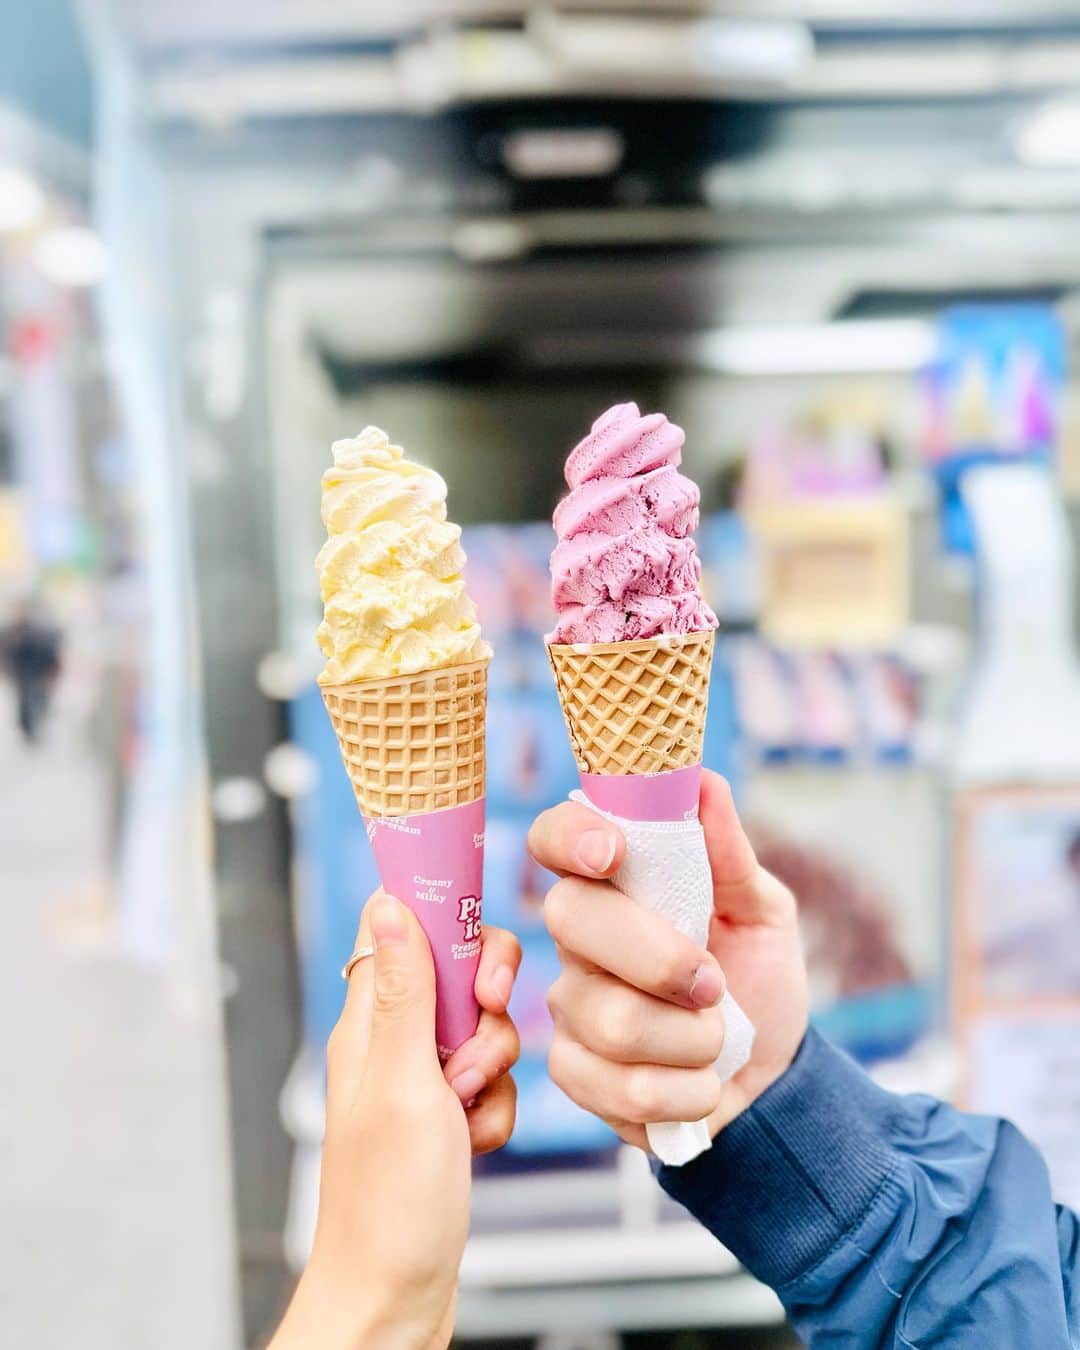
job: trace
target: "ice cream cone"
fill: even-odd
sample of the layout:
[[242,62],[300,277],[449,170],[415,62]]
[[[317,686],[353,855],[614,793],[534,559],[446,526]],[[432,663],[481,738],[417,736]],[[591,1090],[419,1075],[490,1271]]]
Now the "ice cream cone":
[[[712,906],[712,882],[704,836],[697,818],[704,730],[715,633],[710,631],[614,643],[548,644],[547,648],[583,789],[572,798],[601,811],[621,828],[627,843],[624,861],[612,884],[642,905],[667,919],[701,946],[707,944]],[[705,1122],[657,1123],[646,1126],[650,1147],[664,1163],[683,1166],[708,1148],[712,1138]],[[722,1003],[728,1035],[716,1070],[725,1080],[745,1065],[755,1033],[729,992]]]
[[323,696],[372,846],[383,887],[409,905],[421,921],[432,948],[437,980],[436,1045],[442,1061],[475,1032],[479,1013],[473,990],[480,948],[482,875],[484,850],[485,720],[488,659],[395,677],[322,687]]
[[710,631],[611,643],[547,644],[547,649],[575,758],[580,772],[596,775],[650,775],[700,765],[715,635]]
[[322,693],[361,812],[365,817],[382,819],[418,815],[465,805],[483,798],[485,791],[485,721],[488,660],[481,660],[461,665],[345,685],[323,686]]
[[[551,557],[552,595],[557,623],[546,645],[582,785],[572,798],[604,815],[624,833],[624,859],[610,880],[616,888],[703,947],[707,943],[714,904],[707,844],[699,819],[704,731],[717,620],[701,593],[701,567],[692,536],[699,519],[699,491],[679,470],[684,433],[661,413],[643,415],[635,403],[609,408],[568,456],[565,469],[568,492],[552,515],[557,542]],[[663,1162],[681,1166],[709,1147],[710,1137],[705,1121],[649,1124],[649,1145]],[[729,1025],[746,1020],[728,995],[725,1010]],[[728,1076],[738,1068],[737,1054],[717,1069]]]

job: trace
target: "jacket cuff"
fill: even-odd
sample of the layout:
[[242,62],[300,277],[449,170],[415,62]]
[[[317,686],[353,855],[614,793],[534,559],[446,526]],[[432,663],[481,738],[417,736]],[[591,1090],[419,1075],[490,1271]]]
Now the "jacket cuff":
[[811,1269],[862,1222],[899,1164],[889,1142],[891,1125],[901,1101],[879,1087],[847,1057],[810,1028],[791,1067],[752,1106],[718,1134],[710,1150],[682,1168],[662,1166],[658,1173],[661,1187],[713,1233],[756,1277],[776,1290]]

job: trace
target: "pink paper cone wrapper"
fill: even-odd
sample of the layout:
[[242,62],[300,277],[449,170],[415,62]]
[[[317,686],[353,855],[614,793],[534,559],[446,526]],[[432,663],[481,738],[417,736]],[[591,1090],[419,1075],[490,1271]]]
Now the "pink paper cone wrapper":
[[583,792],[594,805],[617,816],[640,821],[676,821],[697,819],[700,796],[701,764],[653,774],[608,775],[579,772]]
[[[655,774],[606,776],[581,773],[582,791],[571,794],[608,817],[622,829],[628,845],[625,860],[611,882],[628,897],[667,920],[702,948],[707,944],[713,905],[712,880],[704,834],[698,819],[701,765]],[[650,1147],[659,1159],[669,1165],[682,1166],[712,1146],[705,1121],[677,1123],[662,1122],[646,1126]],[[753,1026],[729,992],[721,1004],[726,1026],[725,1044],[715,1070],[725,1082],[749,1060],[754,1036]]]
[[436,1039],[439,1056],[443,1062],[476,1031],[480,1014],[474,989],[481,948],[482,871],[484,854],[485,798],[436,812],[397,817],[364,817],[383,888],[410,907],[420,923],[432,949],[436,979]]

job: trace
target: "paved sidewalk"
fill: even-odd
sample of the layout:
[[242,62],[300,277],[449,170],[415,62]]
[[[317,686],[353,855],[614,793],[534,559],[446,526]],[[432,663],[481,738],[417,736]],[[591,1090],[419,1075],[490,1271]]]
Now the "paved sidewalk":
[[15,739],[8,690],[0,685],[0,942],[4,954],[0,993],[0,1048],[4,1082],[0,1107],[0,1344],[48,1350],[236,1350],[233,1252],[220,1053],[213,1010],[176,1007],[173,982],[123,956],[113,934],[104,863],[104,786],[79,738],[53,725],[41,747],[31,753]]

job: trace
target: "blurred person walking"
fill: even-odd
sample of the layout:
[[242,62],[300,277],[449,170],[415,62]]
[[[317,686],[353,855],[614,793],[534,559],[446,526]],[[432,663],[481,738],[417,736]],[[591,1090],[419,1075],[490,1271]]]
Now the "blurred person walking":
[[0,660],[12,679],[16,692],[18,725],[25,741],[30,745],[36,741],[47,711],[53,687],[60,668],[61,636],[57,630],[35,615],[33,605],[28,602],[20,607],[12,624],[0,633]]

